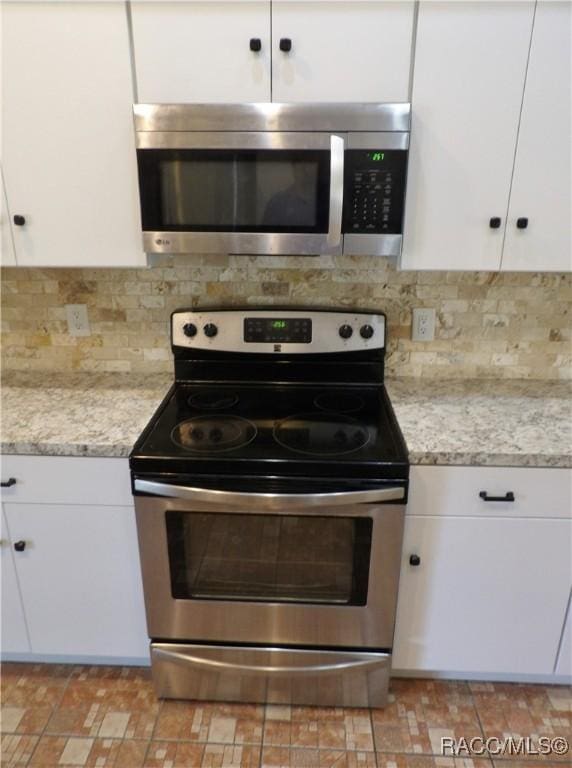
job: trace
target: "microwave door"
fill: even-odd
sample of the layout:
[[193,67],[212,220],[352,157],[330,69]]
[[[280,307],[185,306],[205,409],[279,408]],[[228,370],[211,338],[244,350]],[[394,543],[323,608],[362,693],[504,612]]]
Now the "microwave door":
[[211,132],[148,132],[138,134],[137,153],[145,250],[152,253],[317,254],[340,254],[342,247],[342,227],[344,160],[344,136],[325,133]]

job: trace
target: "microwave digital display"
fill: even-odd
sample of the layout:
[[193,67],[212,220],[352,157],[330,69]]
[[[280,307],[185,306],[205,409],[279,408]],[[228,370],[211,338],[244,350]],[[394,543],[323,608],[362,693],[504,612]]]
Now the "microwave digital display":
[[244,319],[244,341],[256,343],[264,342],[275,343],[311,343],[312,337],[312,322],[310,318],[287,318],[281,319],[273,318],[252,317]]

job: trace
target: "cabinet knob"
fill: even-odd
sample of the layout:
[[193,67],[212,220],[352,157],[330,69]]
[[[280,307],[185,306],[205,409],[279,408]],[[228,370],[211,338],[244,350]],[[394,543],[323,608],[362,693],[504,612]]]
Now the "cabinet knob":
[[19,552],[23,552],[24,551],[26,547],[26,543],[23,539],[14,543],[14,547],[15,551]]
[[499,217],[491,217],[489,221],[489,225],[491,229],[496,229],[500,228],[501,224],[501,218]]
[[279,42],[279,47],[281,51],[286,52],[290,52],[292,48],[292,40],[289,38],[281,38]]
[[260,52],[262,47],[262,43],[260,38],[251,38],[249,42],[249,46],[251,51],[256,52]]
[[522,217],[517,219],[516,225],[518,229],[526,229],[528,225],[528,218],[524,217]]
[[12,477],[11,477],[6,481],[4,481],[0,482],[0,487],[10,487],[16,484],[17,482],[16,478]]
[[416,554],[412,554],[411,556],[410,554],[409,562],[411,566],[419,566],[421,562],[421,558]]
[[24,226],[26,222],[25,216],[17,214],[13,216],[13,219],[14,225],[19,226]]

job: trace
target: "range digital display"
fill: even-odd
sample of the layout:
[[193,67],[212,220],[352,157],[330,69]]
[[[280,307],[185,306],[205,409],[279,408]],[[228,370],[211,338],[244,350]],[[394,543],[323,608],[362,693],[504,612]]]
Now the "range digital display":
[[253,317],[244,319],[244,341],[255,343],[310,343],[312,339],[312,322],[310,318],[268,318]]

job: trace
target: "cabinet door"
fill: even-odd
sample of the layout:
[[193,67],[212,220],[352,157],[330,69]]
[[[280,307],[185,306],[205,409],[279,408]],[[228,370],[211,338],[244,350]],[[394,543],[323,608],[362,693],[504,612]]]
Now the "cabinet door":
[[[572,139],[571,126],[572,104],[571,48],[572,4],[568,2],[539,2],[536,10],[519,132],[502,265],[503,270],[520,270],[563,271],[572,269],[572,159],[571,155]],[[518,219],[528,219],[527,228],[518,228]]]
[[[393,662],[394,669],[496,674],[552,674],[570,588],[571,522],[566,520],[557,520],[411,516],[406,519],[402,569],[400,582]],[[409,565],[410,554],[418,554],[421,561],[418,567]]]
[[15,265],[15,258],[11,227],[5,189],[3,173],[0,167],[0,266],[7,266]]
[[44,654],[126,657],[143,658],[148,651],[134,512],[133,507],[32,504],[6,504],[5,509],[12,539],[26,541],[26,549],[14,555],[25,610],[33,653]]
[[3,161],[10,213],[25,216],[25,226],[13,226],[17,264],[25,266],[132,266],[145,262],[141,241],[132,115],[133,96],[126,11],[124,2],[89,3],[6,2],[2,3],[3,95]]
[[[272,83],[272,100],[276,102],[337,101],[368,102],[383,101],[408,102],[414,2],[288,2],[279,0],[272,3],[272,44],[273,60]],[[280,50],[280,40],[288,40],[292,43],[289,51]]]
[[0,543],[1,573],[0,601],[1,611],[1,629],[0,650],[2,654],[11,653],[30,653],[30,646],[20,592],[13,559],[12,543],[6,523],[3,510],[1,516]]
[[[131,2],[134,52],[137,83],[137,98],[140,103],[216,102],[270,102],[270,0],[251,2]],[[260,51],[251,50],[250,40],[260,40]]]
[[563,630],[558,657],[556,661],[555,674],[572,676],[572,595],[571,593],[565,624]]
[[[401,265],[403,269],[498,270],[500,265],[506,215],[534,9],[534,2],[427,2],[419,4],[412,98],[412,122],[403,253]],[[501,219],[499,228],[490,227],[493,218]]]

